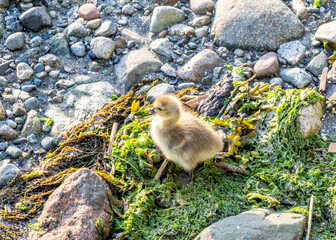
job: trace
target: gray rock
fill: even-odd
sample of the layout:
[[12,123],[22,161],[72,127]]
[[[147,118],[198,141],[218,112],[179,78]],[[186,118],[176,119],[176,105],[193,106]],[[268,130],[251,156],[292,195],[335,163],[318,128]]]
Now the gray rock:
[[79,38],[84,38],[87,34],[87,30],[84,26],[84,25],[78,22],[74,22],[68,26],[67,31],[68,35],[71,36]]
[[112,56],[115,46],[114,42],[110,39],[105,37],[96,37],[92,39],[90,43],[91,50],[95,55],[98,58],[104,59],[108,59]]
[[260,50],[264,49],[269,50],[276,50],[282,43],[301,38],[304,33],[304,27],[302,24],[289,8],[280,0],[217,0],[216,11],[215,17],[211,31],[214,36],[214,41],[219,45],[224,45],[231,49],[239,48],[243,49]]
[[49,72],[49,76],[55,79],[57,79],[59,77],[60,73],[60,71],[58,70],[54,70]]
[[55,35],[50,39],[51,52],[56,55],[69,55],[70,53],[68,41],[68,39],[66,35],[62,33],[59,33]]
[[9,7],[9,0],[0,0],[0,8],[5,8]]
[[188,37],[192,36],[195,32],[195,29],[189,26],[182,24],[175,24],[169,29],[169,33],[171,36],[175,36],[176,35],[182,37]]
[[36,144],[38,141],[38,140],[34,134],[32,134],[27,137],[28,142],[32,144]]
[[178,69],[177,74],[178,77],[183,80],[190,81],[198,83],[202,78],[210,73],[215,67],[219,67],[221,64],[221,60],[216,53],[212,50],[208,49],[204,49],[196,55],[189,60],[185,65]]
[[7,143],[9,142],[0,142],[0,151],[5,151],[7,148],[9,144]]
[[13,62],[13,60],[8,60],[10,61],[6,61],[0,64],[0,76],[3,76],[9,68],[9,67]]
[[238,48],[239,49],[235,49],[234,54],[238,57],[244,57],[245,53],[243,50]]
[[156,53],[163,56],[168,57],[166,58],[171,58],[173,55],[173,43],[168,40],[170,39],[164,38],[160,39],[158,39],[153,41],[150,46],[151,49]]
[[100,26],[95,32],[95,36],[102,36],[107,37],[115,35],[117,31],[117,25],[111,21],[107,20],[109,21],[104,21]]
[[13,106],[13,112],[14,116],[19,117],[26,115],[26,110],[23,105],[24,104],[19,103],[15,103]]
[[295,68],[291,68],[280,71],[280,74],[282,78],[284,81],[293,85],[298,88],[304,88],[308,86],[311,82],[312,80],[312,76],[307,73],[303,70],[297,67]]
[[58,57],[52,54],[47,54],[43,56],[42,56],[38,59],[39,63],[43,63],[45,65],[56,68],[60,66],[60,61]]
[[11,157],[15,159],[21,157],[22,153],[22,152],[23,151],[18,148],[13,146],[9,146],[6,150],[6,153]]
[[17,123],[12,120],[8,119],[7,118],[6,123],[7,125],[14,129],[17,127]]
[[29,42],[30,46],[32,47],[36,47],[42,44],[43,43],[43,39],[39,36],[36,36],[32,38]]
[[86,119],[98,109],[102,107],[106,103],[110,102],[111,100],[110,96],[116,92],[115,88],[108,82],[95,82],[93,83],[84,84],[71,88],[64,96],[64,101],[60,104],[51,104],[45,113],[46,116],[51,117],[54,121],[54,125],[52,129],[52,134],[58,134],[69,129],[71,127]]
[[17,174],[20,170],[13,164],[9,163],[9,160],[4,160],[0,162],[0,189],[4,187],[12,181],[12,180]]
[[0,77],[0,87],[6,87],[8,85],[8,81],[6,80],[7,79],[1,76]]
[[150,89],[148,92],[146,99],[148,102],[153,103],[156,98],[162,95],[170,93],[174,93],[175,92],[175,88],[171,85],[166,83],[162,83],[160,84],[159,84]]
[[191,10],[197,14],[205,14],[206,12],[210,12],[214,9],[215,5],[213,1],[211,0],[190,0],[190,6]]
[[0,139],[7,141],[10,141],[15,139],[19,136],[18,135],[17,131],[13,130],[12,128],[7,125],[1,125],[0,128]]
[[18,64],[16,70],[16,75],[19,80],[25,81],[30,80],[31,76],[34,74],[34,70],[26,63],[22,62]]
[[91,76],[87,75],[76,75],[75,78],[75,83],[78,85],[92,83],[94,80]]
[[327,42],[333,44],[333,46],[336,46],[336,21],[332,21],[332,22],[327,23],[320,26],[316,32],[315,35],[315,39],[320,41],[323,42]]
[[41,142],[41,144],[43,148],[43,149],[47,150],[47,151],[51,149],[53,145],[53,137],[45,137]]
[[0,121],[3,121],[6,117],[6,112],[4,107],[1,101],[0,102]]
[[177,76],[177,72],[176,69],[171,66],[167,63],[168,64],[164,64],[160,69],[162,72],[168,76],[172,77],[176,77]]
[[306,218],[304,215],[289,213],[273,213],[269,210],[265,209],[254,209],[235,216],[228,217],[218,222],[211,225],[202,231],[194,240],[212,240],[235,239],[264,240],[277,240],[281,239],[286,240],[293,240],[302,239],[305,230],[306,222]]
[[71,51],[75,56],[82,57],[86,55],[86,51],[85,46],[82,42],[77,42],[70,46]]
[[258,78],[263,77],[268,77],[278,73],[279,67],[279,63],[276,54],[273,52],[269,52],[261,57],[256,63],[253,68],[256,73],[256,77]]
[[89,29],[94,30],[95,30],[99,27],[102,22],[102,20],[100,19],[96,19],[88,21],[86,25]]
[[55,85],[57,88],[64,89],[70,88],[74,86],[75,84],[75,82],[71,80],[63,79],[59,79],[61,80],[57,81]]
[[136,32],[126,28],[125,28],[121,31],[122,37],[123,37],[128,41],[132,41],[137,42],[137,43],[142,41],[142,37],[137,33]]
[[279,77],[274,77],[276,78],[272,78],[269,83],[273,85],[280,86],[282,86],[283,82],[283,79]]
[[192,82],[188,82],[190,83],[183,83],[177,84],[179,85],[175,88],[178,90],[180,90],[188,88],[192,88],[196,87],[196,84]]
[[115,65],[115,73],[119,79],[119,83],[126,92],[135,84],[142,79],[142,78],[146,73],[155,72],[159,71],[163,63],[151,52],[146,49],[142,49],[140,50],[135,50],[131,52],[126,55],[122,56],[118,64]]
[[24,104],[25,109],[29,110],[28,111],[32,109],[36,109],[39,105],[39,103],[36,97],[32,97],[28,98],[25,102],[24,100],[23,106]]
[[292,3],[292,7],[294,12],[299,19],[304,20],[302,19],[307,19],[308,17],[308,11],[303,0],[293,0]]
[[207,25],[211,23],[211,19],[210,16],[202,16],[194,18],[192,22],[191,21],[191,26],[196,27],[201,27],[205,25]]
[[309,72],[311,72],[314,76],[318,77],[322,72],[325,67],[328,67],[328,56],[323,52],[320,53],[320,54],[315,57],[311,60],[306,68]]
[[5,42],[5,46],[10,50],[12,51],[21,50],[25,45],[25,38],[23,33],[21,32],[17,32],[10,35],[9,35]]
[[32,110],[28,112],[26,121],[22,130],[22,137],[27,137],[32,134],[33,134],[38,137],[39,136],[41,135],[42,131],[42,123],[39,119],[39,115],[38,114],[35,110]]
[[186,16],[184,12],[181,10],[173,7],[167,6],[159,6],[154,9],[153,14],[151,19],[150,30],[151,32],[155,33],[159,33],[168,27],[169,27],[176,23],[184,20]]
[[302,45],[300,41],[296,40],[297,41],[293,41],[285,43],[280,46],[278,50],[280,57],[284,58],[288,62],[293,65],[298,65],[302,60],[304,56],[305,52],[305,47]]
[[325,105],[324,101],[318,100],[315,104],[311,104],[307,106],[300,108],[299,113],[299,122],[300,130],[303,136],[306,138],[311,134],[318,134],[320,131],[322,124],[322,118],[324,114],[324,109]]
[[40,7],[34,7],[24,12],[19,18],[23,25],[29,29],[36,32],[46,27],[48,27],[52,26],[52,22],[51,19],[44,6]]
[[126,4],[122,9],[122,13],[126,15],[132,15],[137,12],[136,8],[135,8],[131,5],[130,4]]

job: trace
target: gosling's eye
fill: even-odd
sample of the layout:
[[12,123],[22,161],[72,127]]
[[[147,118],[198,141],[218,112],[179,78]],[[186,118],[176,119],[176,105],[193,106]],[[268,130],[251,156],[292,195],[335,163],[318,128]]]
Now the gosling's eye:
[[162,111],[162,108],[157,108],[157,110]]

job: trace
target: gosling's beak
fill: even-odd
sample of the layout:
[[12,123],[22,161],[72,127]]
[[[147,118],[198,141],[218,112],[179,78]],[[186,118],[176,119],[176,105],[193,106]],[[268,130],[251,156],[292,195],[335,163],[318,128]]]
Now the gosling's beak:
[[149,109],[148,112],[150,114],[154,114],[155,112],[155,111],[154,107],[153,107]]

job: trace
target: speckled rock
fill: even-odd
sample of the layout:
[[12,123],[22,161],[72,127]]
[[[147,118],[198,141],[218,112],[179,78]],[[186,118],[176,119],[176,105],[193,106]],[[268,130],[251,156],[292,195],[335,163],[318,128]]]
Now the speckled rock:
[[21,62],[21,63],[18,64],[16,70],[16,75],[19,80],[25,81],[30,80],[31,76],[34,74],[34,70],[26,63]]
[[323,52],[322,52],[319,54],[310,61],[306,68],[308,71],[312,73],[316,77],[320,75],[325,67],[328,67],[328,56]]
[[0,139],[7,141],[10,141],[15,139],[19,136],[18,135],[17,131],[13,130],[12,128],[7,125],[0,125]]
[[331,21],[333,22],[326,23],[320,26],[316,32],[315,35],[315,39],[320,41],[323,42],[327,42],[333,44],[334,48],[336,45],[336,21]]
[[98,58],[104,59],[108,59],[112,56],[115,45],[113,41],[109,38],[103,37],[96,37],[92,39],[90,43],[91,50],[95,55]]
[[268,77],[278,73],[279,67],[279,65],[277,57],[275,53],[273,52],[269,52],[261,57],[256,63],[253,68],[256,73],[256,77],[259,78],[264,77]]
[[296,68],[292,68],[281,70],[280,73],[281,76],[284,81],[289,83],[293,85],[298,88],[304,88],[308,86],[312,80],[312,76],[303,70],[297,67]]
[[156,98],[162,95],[170,93],[174,93],[175,92],[175,88],[171,85],[166,83],[162,83],[160,84],[159,84],[150,89],[148,92],[146,99],[149,103],[153,103]]
[[178,69],[177,74],[179,78],[183,80],[190,81],[198,83],[202,78],[208,74],[216,67],[220,66],[221,64],[221,60],[216,53],[212,50],[208,49],[204,49],[196,55],[189,60],[185,65]]
[[21,50],[25,45],[25,38],[22,32],[17,32],[8,36],[8,37],[5,42],[5,46],[10,50],[12,51]]
[[13,111],[12,111],[14,115],[14,116],[18,117],[25,116],[26,114],[26,110],[23,105],[22,103],[17,103],[13,104]]
[[104,21],[100,26],[95,32],[95,36],[103,36],[107,37],[116,34],[117,30],[117,25],[111,21]]
[[95,19],[100,17],[100,14],[97,8],[94,4],[90,3],[85,3],[87,4],[83,4],[78,10],[78,15],[86,20],[90,20]]
[[36,32],[46,27],[48,27],[52,26],[52,22],[50,17],[45,7],[41,6],[42,7],[35,7],[31,8],[19,16],[20,20],[24,26],[31,30]]
[[47,54],[45,55],[40,57],[38,60],[39,63],[43,63],[43,64],[51,67],[56,68],[60,66],[60,61],[58,57],[52,54]]
[[38,137],[39,136],[41,135],[42,131],[42,122],[37,119],[40,117],[38,113],[34,110],[32,110],[28,112],[26,121],[22,130],[21,136],[23,137],[27,137],[32,134],[33,134]]
[[173,43],[168,40],[170,39],[164,38],[160,39],[157,39],[152,42],[150,46],[151,49],[156,53],[160,55],[164,56],[168,58],[171,58],[173,55]]
[[321,99],[314,104],[311,104],[307,106],[303,107],[299,110],[299,118],[300,130],[303,136],[306,138],[311,134],[319,134],[322,124],[322,118],[324,114],[324,108],[325,104]]
[[205,14],[206,12],[210,12],[214,9],[215,5],[213,1],[211,0],[190,0],[190,6],[191,10],[197,14]]
[[301,38],[304,33],[304,26],[289,8],[280,0],[217,0],[216,11],[215,17],[211,31],[214,36],[214,41],[219,45],[223,45],[228,48],[233,49],[239,48],[244,49],[259,50],[266,49],[275,51],[282,43]]
[[0,121],[1,121],[5,120],[6,116],[6,111],[1,101],[0,102]]
[[56,55],[68,55],[70,54],[69,43],[68,37],[64,34],[63,33],[59,33],[55,35],[50,39],[51,52]]
[[6,153],[11,157],[14,159],[21,157],[22,153],[22,152],[23,151],[18,148],[13,146],[9,146],[6,150]]
[[70,24],[67,29],[67,32],[69,36],[73,36],[77,38],[84,38],[87,34],[87,30],[84,26],[84,25],[78,22],[73,22],[75,23]]
[[128,90],[142,78],[144,74],[151,72],[156,72],[160,70],[162,63],[154,54],[146,49],[139,50],[135,50],[126,55],[122,56],[119,63],[115,65],[115,72],[119,80],[119,84],[124,85],[123,89]]
[[181,10],[173,7],[167,6],[159,6],[154,9],[151,21],[150,27],[150,31],[154,33],[159,33],[168,27],[169,27],[176,23],[184,20],[186,16],[184,12]]
[[208,16],[199,16],[201,17],[194,18],[191,23],[191,26],[195,27],[199,27],[210,24],[211,22],[211,18]]
[[287,60],[287,62],[293,65],[298,65],[302,60],[304,56],[305,52],[305,48],[301,43],[300,41],[296,40],[297,41],[293,41],[285,43],[280,46],[278,50],[279,55],[286,60]]
[[192,27],[182,24],[174,24],[169,30],[169,34],[172,36],[176,35],[179,36],[189,37],[193,35],[195,33],[195,29]]

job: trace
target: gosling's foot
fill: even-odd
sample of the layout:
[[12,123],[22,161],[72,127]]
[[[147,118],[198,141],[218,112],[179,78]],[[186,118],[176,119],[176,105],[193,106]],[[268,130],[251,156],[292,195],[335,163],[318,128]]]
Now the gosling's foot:
[[185,186],[187,185],[192,181],[193,177],[193,171],[186,172],[181,170],[182,171],[177,172],[177,177],[176,175],[175,183],[179,184],[180,185]]

